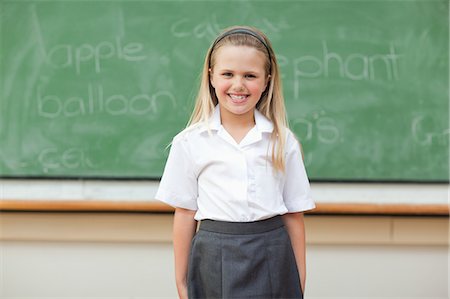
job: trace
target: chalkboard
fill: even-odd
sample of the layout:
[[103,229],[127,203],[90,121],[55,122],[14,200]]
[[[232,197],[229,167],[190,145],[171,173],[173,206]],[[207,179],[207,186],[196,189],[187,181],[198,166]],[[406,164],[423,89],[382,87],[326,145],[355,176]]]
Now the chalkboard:
[[263,30],[273,42],[281,68],[290,125],[303,145],[307,170],[311,180],[374,181],[448,181],[449,125],[449,75],[448,71],[449,35],[448,1],[339,1],[0,1],[1,69],[0,172],[1,177],[110,178],[152,179],[161,176],[168,152],[166,148],[173,136],[185,126],[192,109],[202,63],[208,46],[221,29],[236,24],[253,25]]

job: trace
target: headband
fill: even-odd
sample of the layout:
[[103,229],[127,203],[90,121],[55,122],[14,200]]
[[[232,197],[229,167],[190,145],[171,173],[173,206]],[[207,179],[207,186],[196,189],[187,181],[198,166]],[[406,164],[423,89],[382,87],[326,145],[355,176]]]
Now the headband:
[[250,30],[245,28],[237,28],[228,31],[217,37],[212,46],[213,50],[217,43],[227,36],[229,36],[235,34],[246,34],[254,37],[262,43],[266,49],[269,57],[270,65],[272,64],[271,59],[271,55],[268,44],[266,42],[262,37],[253,31]]

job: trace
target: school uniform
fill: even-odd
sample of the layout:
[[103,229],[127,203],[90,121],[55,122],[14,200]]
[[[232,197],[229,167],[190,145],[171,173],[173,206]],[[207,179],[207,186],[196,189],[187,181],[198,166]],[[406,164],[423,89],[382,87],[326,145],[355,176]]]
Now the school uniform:
[[219,104],[217,105],[209,121],[191,126],[174,137],[169,155],[159,187],[155,198],[173,206],[196,211],[194,218],[200,222],[199,229],[192,241],[188,271],[188,288],[189,298],[302,298],[299,275],[289,237],[280,216],[289,212],[299,212],[313,209],[315,205],[311,197],[310,187],[304,166],[299,145],[292,132],[287,129],[285,148],[286,173],[276,172],[272,166],[270,153],[272,148],[270,137],[273,130],[273,123],[255,109],[255,125],[238,144],[221,124]]

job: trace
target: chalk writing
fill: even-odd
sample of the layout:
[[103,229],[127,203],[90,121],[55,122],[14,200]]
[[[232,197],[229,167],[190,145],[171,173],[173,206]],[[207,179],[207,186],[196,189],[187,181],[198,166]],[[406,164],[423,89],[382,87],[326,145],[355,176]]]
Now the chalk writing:
[[277,33],[287,29],[289,29],[292,27],[286,22],[288,21],[284,18],[282,17],[277,21],[270,20],[266,18],[262,18],[261,26],[257,26],[264,32],[272,32]]
[[[391,81],[398,80],[399,76],[398,65],[397,61],[402,55],[396,53],[394,46],[391,44],[389,47],[389,53],[383,54],[370,55],[358,53],[353,53],[345,57],[335,52],[330,52],[326,41],[322,41],[322,48],[323,56],[321,57],[310,55],[305,55],[294,59],[293,64],[294,86],[294,97],[297,99],[299,95],[300,86],[302,78],[317,78],[322,77],[326,78],[330,77],[330,70],[332,66],[338,70],[339,77],[351,80],[366,80],[371,81],[382,78]],[[359,68],[359,72],[354,70]]]
[[64,168],[65,169],[73,169],[84,168],[86,167],[92,169],[96,168],[84,150],[80,148],[69,148],[64,150],[54,147],[43,149],[38,156],[38,160],[44,172],[47,173],[52,170]]
[[64,99],[54,94],[43,95],[40,85],[37,89],[37,105],[38,115],[46,118],[69,117],[88,115],[92,115],[98,113],[104,113],[115,116],[122,115],[144,115],[149,114],[156,115],[159,111],[158,107],[169,104],[172,108],[176,108],[176,100],[174,95],[168,91],[158,91],[153,94],[139,94],[129,97],[119,94],[106,95],[102,84],[88,84],[87,88],[87,92],[83,97],[75,96]]
[[52,47],[46,54],[46,60],[53,68],[63,68],[74,67],[76,74],[80,74],[83,68],[81,67],[93,69],[96,73],[100,73],[102,69],[102,62],[108,59],[117,59],[129,62],[133,62],[145,60],[147,56],[143,54],[144,45],[138,42],[126,43],[124,44],[121,37],[117,36],[114,41],[101,41],[95,45],[86,43],[76,46],[68,44],[59,44]]
[[217,36],[220,31],[220,27],[217,23],[216,17],[213,13],[209,18],[202,22],[198,23],[198,19],[194,19],[184,18],[172,24],[171,28],[171,32],[173,36],[178,38],[193,37],[199,39],[207,38],[207,40],[211,40]]
[[328,116],[324,116],[325,112],[322,111],[321,115],[313,116],[313,120],[309,120],[305,118],[296,118],[291,121],[293,129],[298,132],[300,141],[304,141],[306,142],[315,138],[322,143],[332,144],[338,142],[340,137],[340,132],[337,125],[335,120]]
[[435,143],[448,144],[448,137],[450,134],[450,129],[435,129],[436,125],[433,122],[433,117],[421,115],[414,118],[411,123],[411,129],[413,140],[418,144],[424,146],[429,146]]
[[[302,144],[310,142],[316,140],[320,143],[327,144],[332,144],[342,142],[341,134],[337,124],[333,118],[326,116],[326,112],[322,110],[323,111],[317,112],[313,112],[309,117],[313,119],[301,118],[296,118],[291,121],[291,125],[292,129],[296,132],[297,136]],[[305,165],[311,165],[313,158],[313,152],[307,152],[304,157],[304,161]]]
[[[183,18],[179,20],[172,24],[171,29],[171,33],[174,37],[179,38],[193,37],[197,39],[201,39],[205,38],[209,41],[213,40],[220,33],[222,29],[217,20],[217,16],[215,14],[211,14],[208,18],[200,22],[196,19]],[[264,32],[268,33],[269,32],[278,33],[285,29],[289,29],[290,27],[286,20],[282,18],[277,21],[270,20],[267,18],[262,17],[258,19],[257,26],[259,28]]]

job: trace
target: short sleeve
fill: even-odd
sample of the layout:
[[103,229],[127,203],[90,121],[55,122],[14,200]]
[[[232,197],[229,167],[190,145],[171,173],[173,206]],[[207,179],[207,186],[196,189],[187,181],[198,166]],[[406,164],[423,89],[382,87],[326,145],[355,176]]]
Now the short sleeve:
[[288,131],[286,146],[286,169],[284,186],[283,191],[283,198],[288,212],[299,212],[313,209],[315,208],[315,204],[311,196],[311,191],[309,181],[307,176],[299,143],[294,136],[292,132]]
[[179,138],[175,137],[173,141],[165,167],[156,196],[156,199],[166,203],[174,207],[178,207],[193,210],[197,210],[197,199],[198,195],[197,180],[194,167],[193,160],[189,153],[187,145],[187,141],[184,137]]

